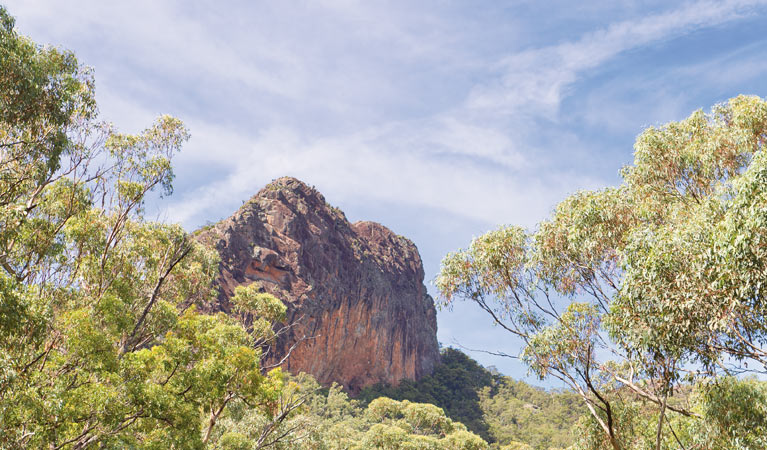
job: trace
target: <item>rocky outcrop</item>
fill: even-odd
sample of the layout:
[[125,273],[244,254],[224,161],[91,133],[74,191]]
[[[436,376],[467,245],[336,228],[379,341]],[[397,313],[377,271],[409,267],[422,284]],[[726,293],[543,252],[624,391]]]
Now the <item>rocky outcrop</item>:
[[415,379],[431,372],[439,357],[436,335],[436,315],[433,301],[423,284],[424,272],[418,250],[412,242],[373,222],[349,223],[342,211],[329,205],[318,191],[293,178],[281,178],[269,184],[245,204],[231,217],[200,233],[199,239],[216,247],[221,257],[218,304],[211,307],[228,312],[228,300],[237,286],[257,282],[288,305],[287,323],[294,324],[278,341],[271,362],[278,360],[294,347],[283,367],[293,373],[308,372],[322,384],[337,382],[353,393],[366,386],[379,382],[395,384],[404,378]]

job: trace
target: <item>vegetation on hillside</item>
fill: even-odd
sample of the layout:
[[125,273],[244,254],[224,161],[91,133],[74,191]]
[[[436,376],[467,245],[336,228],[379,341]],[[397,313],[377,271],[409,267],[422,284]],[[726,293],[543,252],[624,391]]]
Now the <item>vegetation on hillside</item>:
[[509,445],[514,442],[524,443],[536,449],[563,448],[574,442],[571,430],[580,417],[585,413],[585,409],[576,394],[569,392],[547,391],[507,377],[491,373],[465,354],[452,348],[447,348],[442,351],[441,361],[432,374],[417,381],[404,380],[397,386],[377,385],[364,389],[358,399],[365,404],[381,396],[397,399],[433,404],[443,408],[448,417],[463,424],[495,446]]
[[496,386],[484,388],[480,393],[480,405],[485,419],[489,426],[492,439],[502,447],[517,443],[526,445],[533,449],[563,449],[569,447],[575,440],[574,427],[586,411],[577,395],[568,391],[548,391],[504,376],[496,378]]
[[493,386],[494,382],[493,375],[462,352],[449,348],[442,351],[440,361],[433,373],[417,381],[402,380],[398,386],[377,385],[366,388],[359,394],[359,399],[366,404],[379,397],[384,396],[394,399],[433,404],[443,408],[449,417],[464,424],[471,430],[487,440],[492,439],[480,405],[480,392],[483,388]]
[[[336,385],[328,389],[322,389],[312,377],[303,374],[293,377],[283,393],[284,398],[301,398],[301,406],[297,413],[279,425],[274,435],[286,435],[273,447],[281,449],[321,449],[334,450],[379,448],[384,449],[452,449],[478,450],[488,448],[487,443],[475,434],[468,431],[465,426],[448,418],[442,409],[434,405],[394,400],[384,397],[379,397],[365,405],[351,398]],[[263,413],[240,403],[230,409],[219,430],[219,445],[212,445],[208,448],[253,449],[260,431],[269,420]]]

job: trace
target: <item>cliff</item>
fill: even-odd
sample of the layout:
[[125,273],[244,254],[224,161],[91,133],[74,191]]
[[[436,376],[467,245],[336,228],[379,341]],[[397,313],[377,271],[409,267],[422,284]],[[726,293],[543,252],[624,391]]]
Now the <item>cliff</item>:
[[424,273],[418,250],[412,242],[373,222],[349,223],[342,211],[329,205],[319,192],[296,179],[286,177],[273,181],[247,202],[233,215],[199,234],[199,239],[216,247],[221,257],[218,304],[213,309],[229,311],[228,300],[236,286],[258,282],[269,292],[283,300],[288,306],[287,324],[295,324],[276,343],[270,362],[279,361],[291,347],[295,346],[283,367],[293,373],[308,372],[323,384],[337,382],[353,393],[378,381],[395,384],[403,378],[416,379],[431,372],[439,357],[436,335],[436,314],[433,301],[423,283]]

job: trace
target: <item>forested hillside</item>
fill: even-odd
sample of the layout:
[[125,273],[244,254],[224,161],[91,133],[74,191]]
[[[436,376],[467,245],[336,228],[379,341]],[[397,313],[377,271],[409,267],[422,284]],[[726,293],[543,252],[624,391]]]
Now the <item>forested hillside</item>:
[[[331,450],[376,448],[389,449],[457,449],[476,450],[488,448],[487,443],[478,436],[466,430],[465,426],[446,417],[442,409],[433,405],[393,400],[382,396],[366,404],[351,398],[336,384],[328,388],[322,388],[310,375],[302,374],[298,376],[291,376],[282,397],[299,406],[294,414],[275,428],[274,434],[282,437],[273,447],[283,449],[326,449]],[[259,437],[265,425],[269,424],[269,418],[261,412],[240,403],[233,406],[217,430],[216,444],[208,448],[246,449],[259,448]]]
[[547,391],[508,377],[492,373],[458,350],[448,348],[443,350],[441,362],[432,374],[417,381],[403,380],[397,387],[378,385],[363,390],[359,398],[365,404],[380,396],[396,399],[433,404],[443,408],[448,417],[464,424],[471,430],[496,446],[508,445],[514,442],[525,443],[536,449],[561,448],[569,446],[574,440],[573,427],[586,410],[578,396],[571,392]]

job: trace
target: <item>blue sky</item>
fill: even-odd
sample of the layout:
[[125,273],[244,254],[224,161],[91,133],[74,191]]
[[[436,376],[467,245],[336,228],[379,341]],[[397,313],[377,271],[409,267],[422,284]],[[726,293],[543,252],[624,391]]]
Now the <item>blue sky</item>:
[[[289,174],[317,187],[331,203],[345,211],[350,220],[375,220],[414,240],[424,259],[427,283],[434,278],[445,253],[467,245],[472,238],[503,223],[536,227],[569,192],[617,184],[619,167],[631,163],[634,138],[646,127],[676,120],[741,93],[767,96],[767,1],[550,1],[366,1],[344,0],[256,2],[133,1],[129,2],[4,0],[22,34],[76,51],[81,62],[94,67],[101,115],[127,133],[139,131],[164,112],[183,119],[193,136],[175,162],[175,194],[152,207],[154,218],[181,223],[189,230],[227,216],[272,179]],[[516,343],[469,305],[439,312],[439,340],[444,343],[516,353]],[[477,353],[473,357],[518,378],[526,373],[516,362]]]

